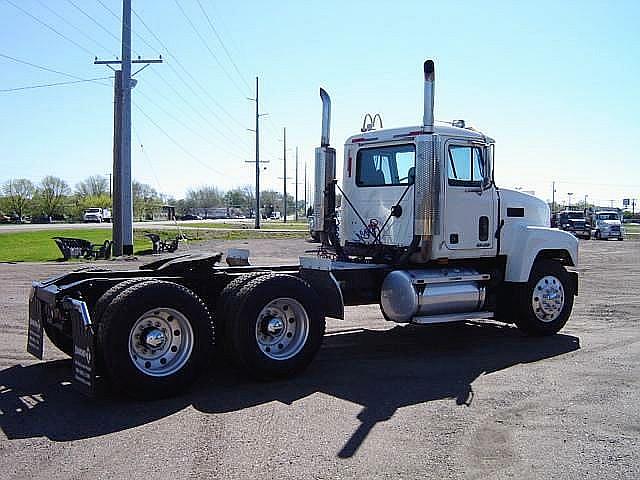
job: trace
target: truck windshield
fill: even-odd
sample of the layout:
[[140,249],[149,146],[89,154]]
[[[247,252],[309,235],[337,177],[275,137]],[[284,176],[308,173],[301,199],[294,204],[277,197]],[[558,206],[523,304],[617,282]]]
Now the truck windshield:
[[571,219],[583,219],[584,217],[584,215],[580,212],[570,212],[566,215]]
[[407,185],[412,184],[414,180],[415,162],[415,146],[411,144],[406,145],[399,145],[369,148],[363,148],[358,151],[356,161],[356,184],[361,187],[395,185]]
[[615,213],[601,213],[603,214],[598,214],[598,219],[601,220],[618,220],[618,215]]

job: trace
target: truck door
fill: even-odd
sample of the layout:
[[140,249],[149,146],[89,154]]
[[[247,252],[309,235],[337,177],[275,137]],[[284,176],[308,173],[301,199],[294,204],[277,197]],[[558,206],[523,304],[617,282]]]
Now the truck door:
[[444,142],[443,162],[444,166],[445,206],[443,227],[447,249],[455,251],[478,252],[482,256],[495,255],[496,241],[494,237],[496,229],[496,193],[491,181],[490,147],[470,141],[452,139]]
[[[345,191],[367,225],[366,227],[350,206],[343,199],[342,206],[343,210],[342,227],[346,241],[358,243],[374,243],[374,235],[379,237],[382,244],[401,246],[408,246],[413,238],[413,208],[415,165],[415,144],[387,144],[367,146],[348,150],[348,165],[346,171]],[[390,217],[392,207],[397,204],[401,207],[396,209],[396,215]]]

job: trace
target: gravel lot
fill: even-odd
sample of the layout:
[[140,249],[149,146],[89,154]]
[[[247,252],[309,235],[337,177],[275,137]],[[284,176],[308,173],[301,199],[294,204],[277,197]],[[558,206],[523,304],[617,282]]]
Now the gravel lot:
[[[192,390],[178,398],[146,403],[117,398],[84,399],[70,387],[70,361],[48,343],[43,363],[25,354],[27,297],[30,282],[71,268],[61,263],[0,265],[0,479],[143,478],[225,478],[554,478],[571,479],[640,478],[640,242],[581,241],[580,292],[567,327],[557,336],[540,339],[525,338],[514,328],[489,322],[430,327],[401,326],[385,322],[376,306],[348,308],[346,321],[329,320],[324,347],[308,371],[289,382],[259,383],[246,379],[225,364],[216,367]],[[254,262],[289,262],[314,245],[299,241],[261,241],[200,246],[196,248],[251,247]],[[140,262],[110,262],[119,268],[136,267]]]

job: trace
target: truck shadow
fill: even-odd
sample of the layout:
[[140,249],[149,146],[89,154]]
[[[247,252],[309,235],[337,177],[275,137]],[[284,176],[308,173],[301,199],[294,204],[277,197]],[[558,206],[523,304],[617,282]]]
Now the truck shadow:
[[108,395],[93,400],[81,397],[70,384],[70,360],[34,364],[27,367],[15,366],[0,372],[0,427],[9,440],[44,436],[55,441],[67,441],[95,437],[140,426],[170,415],[190,405],[204,413],[224,414],[275,401],[289,404],[318,392],[362,405],[363,409],[359,414],[360,425],[337,454],[341,458],[351,457],[362,444],[376,423],[389,420],[399,408],[442,399],[451,399],[461,406],[471,406],[473,402],[472,382],[481,376],[509,368],[517,364],[529,363],[547,359],[580,349],[578,337],[561,334],[542,338],[525,338],[515,328],[489,323],[467,323],[430,327],[398,326],[386,331],[357,330],[327,336],[319,355],[305,373],[291,380],[265,383],[248,380],[232,370],[214,366],[192,390],[179,397],[151,402],[139,402]]

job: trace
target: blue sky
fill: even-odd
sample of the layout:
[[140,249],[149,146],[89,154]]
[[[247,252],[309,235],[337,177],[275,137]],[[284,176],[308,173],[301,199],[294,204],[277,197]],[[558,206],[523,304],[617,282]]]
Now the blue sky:
[[[282,127],[286,126],[290,160],[297,144],[301,161],[311,162],[320,134],[319,85],[329,90],[333,101],[332,143],[340,150],[345,138],[359,130],[364,112],[381,113],[386,127],[419,124],[422,110],[422,63],[427,57],[436,59],[436,119],[463,118],[496,139],[496,177],[499,185],[534,190],[543,198],[551,198],[551,181],[556,180],[557,198],[563,201],[571,191],[574,201],[585,196],[600,203],[640,196],[640,129],[638,120],[640,64],[640,2],[437,2],[419,1],[225,2],[199,0],[225,45],[220,44],[196,0],[178,0],[187,17],[173,0],[133,0],[133,7],[153,34],[134,16],[133,51],[149,58],[162,54],[167,63],[150,67],[136,77],[140,81],[133,92],[133,176],[160,190],[180,197],[188,187],[211,183],[226,188],[252,182],[253,143],[253,104],[248,101],[256,74],[261,78],[262,110],[270,114],[262,121],[262,158],[271,161],[263,175],[265,186],[282,189]],[[73,184],[89,175],[110,172],[112,140],[112,81],[104,80],[104,84],[88,83],[0,93],[0,141],[2,145],[0,181],[23,176],[36,181],[46,174],[59,175]],[[0,54],[85,78],[108,76],[111,70],[93,64],[93,54],[106,59],[119,54],[120,25],[117,19],[96,0],[0,0]],[[66,77],[0,58],[0,89],[71,80]],[[10,4],[14,3],[72,40],[66,40]],[[120,0],[100,0],[119,16]],[[241,75],[225,53],[225,46]]]

